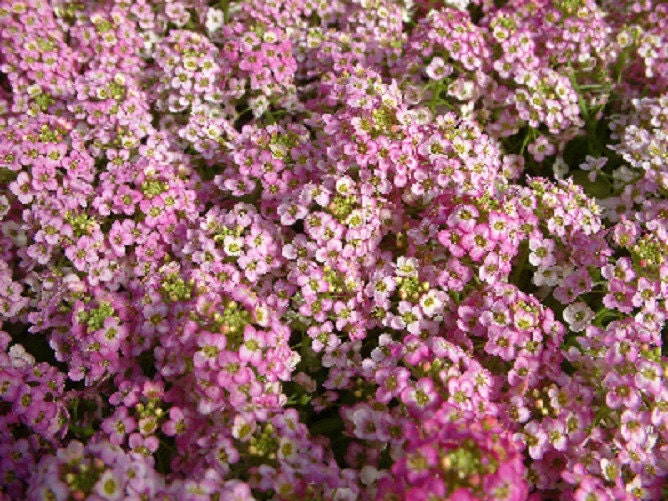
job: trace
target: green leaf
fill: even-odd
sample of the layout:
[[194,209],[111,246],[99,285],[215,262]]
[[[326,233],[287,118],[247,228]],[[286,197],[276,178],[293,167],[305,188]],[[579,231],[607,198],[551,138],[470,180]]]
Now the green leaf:
[[311,434],[315,436],[320,435],[330,435],[341,432],[343,429],[343,420],[339,417],[334,417],[323,419],[314,423],[310,428]]
[[580,170],[573,171],[572,177],[574,182],[582,187],[587,194],[599,199],[603,199],[612,196],[613,192],[612,184],[608,180],[608,179],[600,175],[597,178],[594,182],[591,182],[588,177],[588,172]]

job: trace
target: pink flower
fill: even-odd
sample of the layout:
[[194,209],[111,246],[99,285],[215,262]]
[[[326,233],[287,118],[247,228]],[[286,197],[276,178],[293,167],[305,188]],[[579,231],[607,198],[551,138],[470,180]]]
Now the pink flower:
[[410,375],[409,371],[401,366],[393,369],[380,369],[376,374],[375,378],[379,385],[376,395],[376,400],[383,403],[387,403],[393,398],[402,393],[407,386]]
[[18,199],[22,204],[27,205],[31,203],[34,195],[32,191],[30,179],[29,175],[25,172],[20,172],[16,178],[9,186],[10,190]]
[[448,77],[453,71],[451,65],[445,63],[441,57],[434,57],[430,63],[425,70],[430,79],[437,80],[441,80]]
[[586,476],[580,483],[573,496],[574,501],[609,501],[612,499],[606,491],[604,486],[601,481],[591,476]]
[[189,420],[186,414],[184,414],[182,409],[178,407],[172,407],[169,412],[168,420],[163,423],[161,429],[166,435],[171,436],[181,435],[187,431],[189,424]]
[[425,377],[419,380],[414,386],[406,388],[401,394],[402,401],[411,408],[417,411],[423,411],[426,409],[431,408],[438,404],[440,399],[435,389],[433,381],[429,378]]
[[515,357],[516,351],[515,343],[518,336],[513,329],[493,327],[489,331],[489,338],[485,346],[485,352],[499,357],[506,361],[510,361]]
[[620,376],[615,372],[611,372],[605,377],[604,384],[608,390],[606,394],[606,404],[613,409],[619,408],[623,405],[629,409],[637,409],[640,404],[640,397],[634,383],[633,379],[629,376]]
[[134,431],[136,427],[136,420],[128,414],[127,407],[119,407],[112,416],[104,420],[101,427],[103,431],[109,435],[111,443],[118,445],[122,445],[128,435]]
[[525,426],[522,434],[518,434],[517,438],[521,439],[526,444],[530,457],[535,460],[541,459],[546,449],[546,445],[548,441],[548,435],[539,425],[536,421],[532,421],[527,425]]
[[542,162],[546,156],[549,156],[555,153],[556,149],[549,141],[544,135],[540,135],[536,140],[529,145],[527,149],[532,155],[537,162]]

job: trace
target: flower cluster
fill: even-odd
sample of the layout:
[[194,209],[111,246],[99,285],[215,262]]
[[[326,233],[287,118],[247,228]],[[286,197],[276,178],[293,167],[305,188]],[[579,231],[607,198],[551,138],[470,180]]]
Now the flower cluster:
[[53,366],[45,362],[37,363],[34,357],[20,344],[11,344],[11,336],[6,331],[0,331],[0,346],[2,350],[0,357],[0,428],[5,438],[0,446],[2,457],[0,464],[0,480],[5,493],[17,499],[24,491],[24,484],[34,472],[36,459],[40,455],[58,445],[65,434],[65,424],[68,418],[65,399],[65,385],[66,375]]
[[392,499],[399,495],[405,498],[428,499],[433,498],[474,499],[489,496],[494,499],[518,500],[526,498],[528,491],[524,477],[524,469],[517,444],[491,417],[470,426],[455,423],[461,420],[461,415],[443,410],[434,418],[405,430],[407,440],[405,456],[394,464],[392,471],[395,480],[385,479],[379,490],[379,499]]
[[55,456],[47,456],[38,464],[33,483],[28,493],[29,500],[49,499],[59,500],[92,498],[101,499],[122,499],[147,497],[156,498],[162,486],[161,480],[154,471],[150,460],[139,454],[127,454],[121,449],[109,443],[95,443],[84,446],[81,442],[71,441],[66,448],[59,449]]
[[233,500],[261,499],[648,500],[668,497],[668,338],[668,7],[661,1],[493,0],[102,0],[17,0],[0,4],[0,498],[37,500],[132,499]]

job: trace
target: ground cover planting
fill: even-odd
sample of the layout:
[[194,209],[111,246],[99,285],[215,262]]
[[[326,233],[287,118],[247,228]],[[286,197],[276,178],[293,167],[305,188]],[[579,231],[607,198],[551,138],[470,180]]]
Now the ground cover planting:
[[101,0],[15,0],[0,2],[0,500],[508,500],[656,500],[668,498],[668,5],[657,0]]

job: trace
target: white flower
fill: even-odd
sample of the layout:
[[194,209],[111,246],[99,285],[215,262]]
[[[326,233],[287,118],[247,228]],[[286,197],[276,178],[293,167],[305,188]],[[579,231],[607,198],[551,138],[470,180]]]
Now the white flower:
[[628,29],[625,29],[617,34],[616,40],[622,49],[627,47],[631,45],[632,41],[632,37],[633,38]]
[[32,97],[38,96],[38,95],[42,94],[42,90],[40,86],[38,84],[34,84],[29,86],[26,88],[27,93]]
[[232,436],[241,442],[245,442],[249,441],[253,434],[256,428],[255,421],[240,414],[235,416],[232,428]]
[[254,312],[254,318],[256,323],[261,326],[266,327],[269,323],[269,311],[266,307],[262,306],[256,306]]
[[409,258],[402,256],[398,258],[396,267],[397,271],[397,276],[410,277],[417,276],[417,261],[413,258]]
[[374,467],[370,465],[365,465],[360,472],[360,478],[365,485],[370,485],[374,483],[379,476],[378,470]]
[[272,31],[266,31],[262,36],[264,42],[269,43],[273,43],[277,42],[278,38],[276,34]]
[[601,470],[604,476],[608,481],[613,482],[617,479],[618,474],[620,473],[619,466],[618,462],[614,460],[612,461],[605,458],[602,458],[600,462]]
[[636,174],[632,170],[625,166],[621,166],[613,172],[613,178],[620,184],[628,183],[630,181],[634,178]]
[[583,302],[576,302],[565,308],[563,314],[564,319],[569,325],[571,330],[575,332],[579,332],[583,330],[594,316],[594,312]]
[[241,255],[243,247],[243,239],[229,235],[224,238],[223,244],[223,248],[225,253],[230,256],[237,256]]
[[32,366],[35,364],[35,360],[33,356],[27,352],[23,346],[18,344],[14,344],[9,350],[9,356],[11,363],[12,367],[19,368],[23,368]]
[[121,487],[117,478],[116,479],[111,470],[106,470],[100,477],[95,486],[96,493],[103,499],[108,500],[113,500],[120,499],[123,494],[121,491]]
[[364,222],[365,219],[362,211],[358,209],[354,209],[346,219],[346,223],[349,227],[354,228],[360,227]]
[[426,294],[421,297],[420,301],[420,305],[424,313],[429,317],[431,317],[441,312],[442,312],[443,303],[442,299],[436,290],[432,289]]
[[252,111],[255,118],[258,118],[264,114],[267,110],[269,106],[269,101],[265,95],[258,95],[257,97],[251,98],[248,101],[249,106]]
[[318,48],[322,44],[323,40],[323,35],[319,31],[314,29],[310,29],[307,33],[306,40],[306,44],[307,48],[312,49]]
[[3,195],[0,195],[0,219],[6,215],[9,211],[10,206],[9,201],[7,197]]
[[349,194],[354,183],[352,179],[348,176],[344,176],[336,181],[336,190],[340,195],[345,195]]
[[452,7],[461,11],[465,11],[467,9],[469,4],[469,0],[446,0],[446,5],[448,5]]
[[453,70],[451,66],[445,64],[444,60],[440,57],[434,57],[430,63],[425,70],[430,79],[437,80],[441,80],[447,77],[451,74]]
[[554,252],[555,244],[553,240],[549,239],[541,239],[531,238],[529,241],[529,247],[531,251],[529,255],[529,261],[533,266],[545,268],[553,265],[556,261],[553,254]]
[[143,44],[142,51],[141,49],[142,55],[148,56],[152,51],[154,46],[160,39],[157,34],[151,31],[147,31],[142,34]]
[[462,101],[466,101],[472,99],[477,98],[475,86],[471,81],[465,79],[460,77],[451,84],[448,89],[448,94],[457,99]]
[[460,113],[462,117],[462,118],[469,119],[473,116],[472,115],[474,109],[474,105],[473,101],[466,102],[468,103],[462,104],[459,108]]
[[560,155],[555,160],[553,164],[553,170],[554,174],[557,179],[563,179],[569,171],[569,167]]
[[282,460],[289,460],[295,457],[298,451],[298,444],[294,441],[286,437],[280,438],[277,454],[278,458]]
[[207,13],[205,24],[206,29],[209,33],[213,33],[222,27],[224,23],[224,15],[223,11],[215,8],[210,8]]
[[557,266],[545,267],[539,267],[534,274],[532,281],[537,286],[542,286],[546,285],[552,287],[557,285],[559,281],[560,276],[561,268]]

